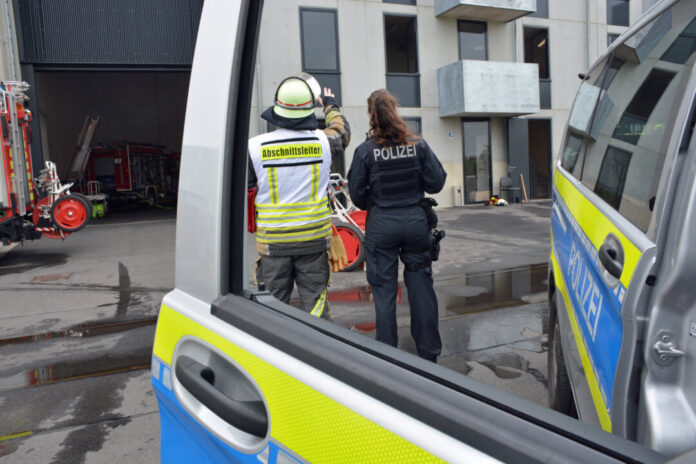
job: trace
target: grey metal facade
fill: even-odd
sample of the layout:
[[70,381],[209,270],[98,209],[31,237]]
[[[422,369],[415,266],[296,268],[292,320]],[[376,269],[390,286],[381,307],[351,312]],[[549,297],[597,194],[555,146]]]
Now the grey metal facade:
[[78,65],[114,65],[187,66],[191,65],[203,0],[15,0],[15,13],[18,31],[20,61],[27,64]]

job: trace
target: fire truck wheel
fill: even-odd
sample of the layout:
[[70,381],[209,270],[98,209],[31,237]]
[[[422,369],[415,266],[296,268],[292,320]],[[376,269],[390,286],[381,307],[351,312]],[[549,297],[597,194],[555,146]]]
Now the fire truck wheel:
[[91,202],[86,196],[79,193],[77,193],[71,192],[70,195],[81,199],[84,201],[88,208],[88,216],[89,218],[93,217],[93,206]]
[[42,232],[42,236],[51,239],[62,239],[70,235],[71,233],[65,232],[61,235],[60,231],[55,230],[49,222],[48,218],[44,221],[44,224],[40,224],[42,211],[41,210],[41,206],[47,206],[50,200],[48,197],[44,197],[37,203],[33,211],[33,222],[35,227],[43,229]]
[[51,211],[51,218],[54,224],[61,230],[65,232],[75,232],[84,228],[90,217],[88,214],[89,208],[85,200],[75,196],[61,196],[54,204]]
[[347,256],[347,264],[343,270],[343,272],[356,270],[361,265],[364,260],[364,234],[359,228],[352,224],[343,222],[336,222],[334,224],[343,242]]

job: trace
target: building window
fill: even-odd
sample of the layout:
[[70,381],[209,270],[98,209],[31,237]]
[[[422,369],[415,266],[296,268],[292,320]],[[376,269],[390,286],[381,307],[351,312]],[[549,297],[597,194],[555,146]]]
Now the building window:
[[459,51],[459,60],[488,60],[487,49],[487,23],[483,22],[479,22],[459,20],[458,25]]
[[549,17],[548,10],[548,0],[536,0],[536,8],[537,8],[535,12],[529,15],[530,16],[532,17],[547,18]]
[[537,28],[524,28],[524,58],[526,63],[534,63],[538,64],[539,72],[540,98],[540,107],[543,109],[551,109],[551,85],[549,64],[548,41],[548,30]]
[[387,89],[396,96],[401,106],[410,107],[420,107],[420,81],[418,69],[417,34],[417,20],[415,16],[384,15],[385,38],[386,72]]
[[621,26],[629,26],[629,0],[606,0],[607,16],[607,24]]
[[422,122],[420,117],[404,117],[403,120],[414,135],[421,136],[422,134]]
[[384,3],[389,3],[407,5],[416,5],[416,0],[383,0]]
[[302,64],[303,71],[312,74],[322,86],[331,88],[335,94],[337,103],[341,106],[340,66],[338,40],[338,23],[336,10],[300,8],[301,36]]
[[620,34],[610,33],[608,33],[607,36],[607,46],[609,46],[618,38]]

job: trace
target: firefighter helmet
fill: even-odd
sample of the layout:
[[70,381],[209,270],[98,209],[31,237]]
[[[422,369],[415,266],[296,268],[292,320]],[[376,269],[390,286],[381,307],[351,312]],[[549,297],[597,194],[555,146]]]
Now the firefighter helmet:
[[276,92],[273,110],[276,115],[287,118],[294,119],[304,118],[314,113],[314,103],[315,97],[308,83],[304,80],[297,77],[289,77],[280,84]]

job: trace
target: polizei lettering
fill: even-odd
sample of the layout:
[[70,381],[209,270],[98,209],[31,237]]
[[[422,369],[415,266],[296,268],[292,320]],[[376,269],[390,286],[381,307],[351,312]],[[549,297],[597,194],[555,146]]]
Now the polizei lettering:
[[273,145],[261,148],[261,157],[262,161],[290,158],[317,157],[321,156],[321,144],[294,144],[292,145]]
[[386,161],[391,159],[395,159],[412,157],[416,157],[416,149],[415,145],[399,145],[395,146],[381,148],[375,148],[373,151],[375,161],[382,160]]

